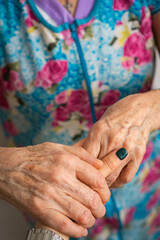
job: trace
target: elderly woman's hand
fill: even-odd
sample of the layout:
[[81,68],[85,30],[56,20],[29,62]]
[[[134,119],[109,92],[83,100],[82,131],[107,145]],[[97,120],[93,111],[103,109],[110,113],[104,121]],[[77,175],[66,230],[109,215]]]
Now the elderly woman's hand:
[[87,151],[80,147],[71,146],[67,146],[51,143],[45,143],[37,145],[21,148],[0,148],[0,197],[6,200],[21,210],[29,213],[42,223],[56,230],[69,236],[80,237],[86,235],[86,228],[91,227],[94,223],[96,218],[104,217],[105,211],[104,203],[105,203],[109,200],[110,192],[108,188],[104,176],[97,170],[102,167],[103,163],[90,155]]
[[[103,159],[105,155],[105,163],[111,168],[115,169],[116,164],[117,160],[114,152],[121,148],[125,148],[128,152],[128,156],[123,160],[121,165],[111,174],[106,178],[107,182],[110,187],[119,187],[126,183],[130,182],[135,175],[143,158],[145,152],[148,139],[150,132],[160,128],[160,90],[156,90],[145,93],[132,95],[124,98],[110,107],[105,113],[101,119],[92,127],[87,137],[80,145],[84,147],[88,152],[93,154],[96,158]],[[109,157],[107,161],[107,159],[107,153]]]

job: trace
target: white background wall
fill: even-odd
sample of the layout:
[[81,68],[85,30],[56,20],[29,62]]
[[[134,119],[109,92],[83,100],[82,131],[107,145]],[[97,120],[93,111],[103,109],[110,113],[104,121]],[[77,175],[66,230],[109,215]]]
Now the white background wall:
[[[25,240],[25,236],[28,229],[28,225],[27,225],[25,220],[21,213],[15,208],[7,203],[1,200],[0,201],[0,239],[5,240]],[[160,86],[160,62],[158,59],[157,66],[157,70],[156,70],[154,86],[155,88],[159,88]]]

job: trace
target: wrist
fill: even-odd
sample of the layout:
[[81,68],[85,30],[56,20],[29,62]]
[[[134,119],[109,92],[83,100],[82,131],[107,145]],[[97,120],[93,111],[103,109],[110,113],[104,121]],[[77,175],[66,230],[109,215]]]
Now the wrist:
[[159,105],[160,101],[160,89],[156,89],[158,90],[152,90],[148,92],[144,93],[145,98],[147,99],[149,110],[147,116],[147,122],[149,126],[149,133],[151,133],[153,131],[160,129],[160,103]]
[[36,224],[36,228],[43,229],[51,231],[55,233],[59,236],[64,240],[68,240],[70,238],[61,233],[45,225],[38,222]]
[[10,194],[12,190],[9,186],[10,179],[10,175],[11,171],[13,171],[15,166],[17,163],[16,159],[19,157],[16,154],[18,148],[14,147],[0,147],[0,199],[6,200],[6,201],[10,202],[11,198],[10,199]]

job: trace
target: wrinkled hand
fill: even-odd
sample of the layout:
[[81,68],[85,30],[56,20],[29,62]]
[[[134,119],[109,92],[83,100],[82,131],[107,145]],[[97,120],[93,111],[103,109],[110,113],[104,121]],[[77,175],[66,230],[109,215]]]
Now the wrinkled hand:
[[[135,175],[138,169],[143,158],[145,152],[148,139],[150,132],[159,128],[160,112],[160,108],[159,104],[160,98],[160,91],[159,90],[155,91],[151,91],[147,93],[131,95],[124,98],[110,107],[105,113],[101,119],[92,127],[86,139],[82,140],[79,144],[83,147],[90,153],[96,157],[102,160],[105,156],[105,162],[110,168],[114,170],[106,179],[107,183],[110,187],[120,187],[125,184],[131,181]],[[114,152],[123,147],[128,151],[128,156],[123,160],[121,165],[116,168],[117,157]],[[107,154],[108,155],[109,163],[108,165]]]
[[73,146],[67,146],[51,143],[45,143],[37,145],[21,148],[2,148],[0,164],[0,191],[1,197],[17,207],[21,210],[29,213],[33,216],[40,222],[45,225],[69,236],[80,237],[86,235],[86,228],[91,227],[94,223],[96,218],[101,218],[105,213],[104,203],[108,201],[110,196],[110,192],[108,188],[104,176],[97,170],[102,167],[103,163],[99,163],[99,161],[82,148]]

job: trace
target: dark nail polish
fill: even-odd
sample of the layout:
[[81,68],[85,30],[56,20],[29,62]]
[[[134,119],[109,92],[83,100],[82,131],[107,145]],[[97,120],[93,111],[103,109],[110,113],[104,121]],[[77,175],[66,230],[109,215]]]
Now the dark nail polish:
[[128,154],[127,150],[124,148],[119,149],[116,153],[116,154],[120,160],[123,160]]

